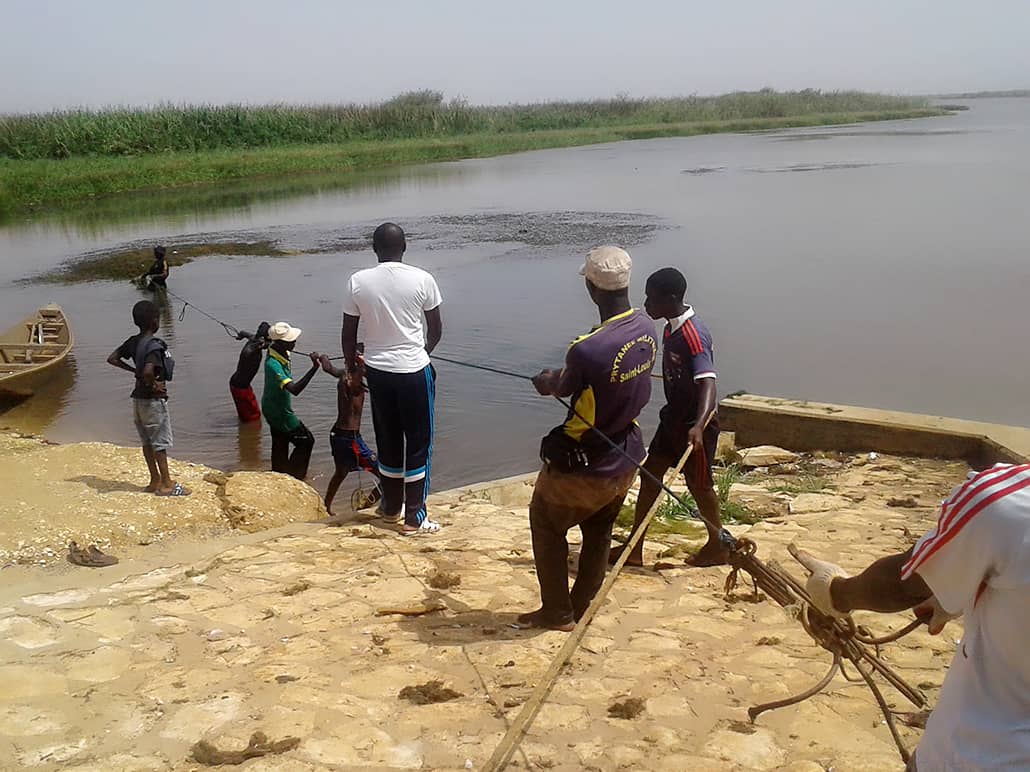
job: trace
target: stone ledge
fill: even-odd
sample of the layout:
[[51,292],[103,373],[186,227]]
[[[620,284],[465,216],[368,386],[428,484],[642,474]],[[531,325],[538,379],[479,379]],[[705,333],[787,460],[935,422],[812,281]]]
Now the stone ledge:
[[738,446],[770,444],[797,451],[832,450],[856,452],[872,450],[885,453],[932,458],[963,459],[975,468],[984,468],[998,462],[1027,463],[1030,459],[1030,428],[1011,426],[936,416],[754,395],[742,395],[725,399],[719,404],[720,423],[725,430],[735,432]]

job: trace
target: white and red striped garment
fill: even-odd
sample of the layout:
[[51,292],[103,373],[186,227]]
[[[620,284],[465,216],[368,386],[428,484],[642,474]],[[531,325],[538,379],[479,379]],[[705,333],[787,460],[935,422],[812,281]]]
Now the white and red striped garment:
[[973,475],[943,503],[937,525],[917,543],[901,574],[907,579],[917,572],[947,611],[964,615],[965,631],[916,754],[919,770],[1030,770],[1030,590],[1030,465],[1000,465]]
[[906,579],[934,554],[946,545],[975,517],[999,500],[1030,485],[1030,464],[1020,465],[1008,465],[998,464],[989,470],[971,474],[965,483],[957,487],[943,504],[937,524],[934,529],[921,539],[903,568],[902,578]]

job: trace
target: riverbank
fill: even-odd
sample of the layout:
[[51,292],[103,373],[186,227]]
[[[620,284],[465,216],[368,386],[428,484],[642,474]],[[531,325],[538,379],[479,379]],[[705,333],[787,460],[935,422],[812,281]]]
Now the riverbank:
[[[197,769],[194,746],[202,739],[218,750],[242,750],[255,731],[280,744],[276,754],[244,763],[244,770],[317,770],[328,766],[456,770],[482,767],[566,638],[563,633],[513,630],[514,615],[537,604],[527,512],[532,476],[433,495],[429,504],[445,529],[432,538],[408,539],[363,517],[340,529],[300,522],[264,532],[197,539],[144,550],[110,569],[10,569],[0,590],[0,756],[27,768],[72,765],[81,770]],[[625,571],[520,747],[519,768],[563,770],[596,769],[857,771],[901,766],[871,694],[839,680],[814,698],[748,722],[746,707],[799,692],[823,675],[829,657],[769,598],[754,599],[746,581],[730,596],[724,595],[725,568],[688,569],[676,558],[697,539],[665,533],[647,541],[648,566],[660,557],[681,567]],[[862,455],[803,457],[751,472],[735,493],[764,516],[755,526],[730,526],[758,543],[760,559],[779,561],[797,576],[785,548],[791,540],[854,571],[881,554],[903,549],[934,521],[934,504],[968,469],[963,463]],[[889,664],[934,702],[961,626],[953,623],[944,637],[918,631],[883,650]],[[899,628],[907,616],[863,615],[875,635]],[[800,462],[823,469],[819,485],[797,471]],[[901,713],[917,710],[889,689],[886,697]],[[900,726],[908,747],[918,742],[919,729]],[[38,478],[62,482],[50,469]]]
[[568,147],[627,140],[693,136],[701,134],[756,131],[930,117],[949,114],[940,108],[917,106],[868,111],[815,113],[781,116],[641,124],[617,124],[575,128],[487,133],[295,145],[254,149],[239,148],[123,156],[111,155],[29,159],[0,158],[0,218],[72,207],[107,196],[289,175],[337,172],[342,173],[391,166],[487,157],[533,150]]
[[266,472],[240,472],[229,475],[199,464],[169,459],[171,475],[193,491],[185,498],[159,497],[143,491],[150,478],[138,449],[93,442],[58,445],[35,436],[0,430],[0,489],[5,490],[0,502],[0,567],[53,565],[64,561],[69,540],[83,547],[92,544],[117,557],[165,550],[177,542],[196,542],[232,533],[249,533],[297,522],[323,519],[327,516],[319,495],[311,487],[285,476]]

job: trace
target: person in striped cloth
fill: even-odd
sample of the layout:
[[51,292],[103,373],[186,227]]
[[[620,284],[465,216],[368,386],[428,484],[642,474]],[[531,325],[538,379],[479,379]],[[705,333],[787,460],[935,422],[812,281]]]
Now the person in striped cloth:
[[859,609],[890,613],[913,608],[917,616],[927,618],[930,634],[939,634],[948,621],[963,615],[965,630],[909,770],[1003,770],[1030,769],[1030,659],[1027,655],[1027,642],[1030,638],[1030,465],[999,464],[988,470],[970,474],[966,482],[955,489],[941,507],[936,525],[906,552],[881,558],[853,578],[836,565],[799,552],[799,559],[811,573],[806,588],[816,608],[837,618]]
[[[667,320],[663,335],[662,376],[667,404],[660,410],[660,422],[649,448],[644,467],[655,479],[641,474],[639,495],[636,502],[634,530],[642,522],[661,491],[655,480],[661,480],[669,469],[675,466],[689,445],[694,449],[683,470],[684,478],[708,531],[708,542],[686,562],[697,567],[720,565],[726,562],[727,552],[720,538],[722,526],[711,466],[717,447],[719,432],[716,388],[717,374],[711,333],[692,307],[684,304],[687,287],[686,279],[679,270],[670,267],[661,269],[650,275],[645,286],[645,310],[651,318]],[[643,566],[643,538],[627,559],[626,565]],[[622,546],[610,550],[609,562],[614,564],[621,555]]]

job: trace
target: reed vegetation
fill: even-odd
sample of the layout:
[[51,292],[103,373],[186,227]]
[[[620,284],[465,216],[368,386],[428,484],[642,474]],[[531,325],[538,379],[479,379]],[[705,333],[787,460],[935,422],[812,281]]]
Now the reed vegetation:
[[775,91],[741,92],[719,96],[652,99],[615,98],[608,100],[477,107],[461,100],[445,101],[441,93],[427,90],[402,94],[386,102],[372,105],[164,106],[137,109],[79,110],[0,117],[0,214],[71,204],[113,193],[303,172],[361,169],[394,164],[478,157],[548,147],[560,147],[621,140],[925,116],[941,113],[924,99],[855,92]]

